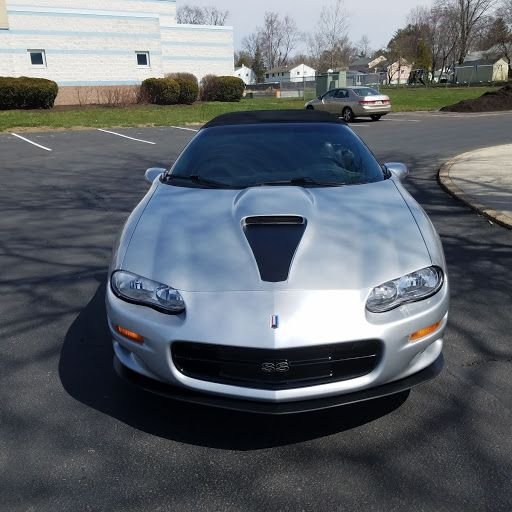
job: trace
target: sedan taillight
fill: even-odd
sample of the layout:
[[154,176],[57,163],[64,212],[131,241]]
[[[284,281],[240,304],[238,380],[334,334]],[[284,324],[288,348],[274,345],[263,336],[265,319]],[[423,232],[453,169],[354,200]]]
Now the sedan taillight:
[[388,99],[384,99],[382,100],[362,100],[358,102],[360,103],[358,104],[367,106],[368,105],[388,105],[390,104],[390,100]]

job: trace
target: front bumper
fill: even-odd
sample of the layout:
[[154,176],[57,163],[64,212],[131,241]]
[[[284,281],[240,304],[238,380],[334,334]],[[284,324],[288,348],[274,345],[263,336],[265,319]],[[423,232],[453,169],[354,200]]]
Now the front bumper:
[[[324,291],[259,293],[184,293],[188,313],[177,316],[165,315],[150,309],[121,301],[107,289],[107,311],[116,356],[123,366],[160,384],[184,389],[183,394],[218,396],[219,401],[239,400],[263,403],[261,407],[282,405],[286,409],[293,402],[345,402],[343,397],[372,395],[372,390],[413,377],[432,365],[441,355],[449,301],[448,281],[438,294],[422,302],[405,305],[385,314],[370,314],[361,307],[360,291]],[[284,349],[299,347],[314,347],[321,344],[342,343],[368,339],[380,340],[384,348],[380,362],[371,373],[356,378],[306,387],[272,390],[231,385],[188,377],[180,372],[173,363],[170,347],[174,341],[210,343],[249,348]],[[409,334],[441,320],[441,325],[437,331],[415,343],[409,343]],[[115,331],[116,324],[143,335],[146,342],[142,345],[131,342]],[[281,314],[279,329],[270,329],[270,314],[277,311]],[[226,311],[231,313],[226,319]]]
[[444,359],[441,353],[436,360],[429,366],[421,371],[409,377],[373,388],[347,394],[328,397],[312,400],[276,403],[245,400],[199,392],[184,388],[162,383],[146,377],[129,369],[120,363],[118,358],[114,355],[114,367],[118,375],[129,382],[145,390],[167,398],[199,405],[259,414],[282,415],[317,411],[383,397],[403,392],[434,378],[442,371],[444,364]]

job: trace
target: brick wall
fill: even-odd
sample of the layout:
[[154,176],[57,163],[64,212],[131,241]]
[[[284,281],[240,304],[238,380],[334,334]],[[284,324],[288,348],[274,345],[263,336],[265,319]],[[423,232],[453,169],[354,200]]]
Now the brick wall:
[[139,86],[84,86],[80,87],[72,86],[59,87],[59,92],[55,102],[55,106],[79,105],[94,105],[98,104],[119,106],[127,104],[133,104],[136,102]]

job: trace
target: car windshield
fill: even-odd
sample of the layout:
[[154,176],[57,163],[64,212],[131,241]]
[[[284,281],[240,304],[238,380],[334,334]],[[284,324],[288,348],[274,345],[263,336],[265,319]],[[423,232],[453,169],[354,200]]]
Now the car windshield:
[[381,94],[380,92],[372,88],[367,87],[363,87],[361,88],[353,89],[355,93],[359,96],[365,97],[368,96],[380,96]]
[[385,180],[382,169],[370,151],[347,126],[336,123],[261,123],[218,126],[201,130],[187,147],[166,176],[166,181],[174,185],[191,187],[228,188],[243,188],[266,185],[332,186],[353,185]]

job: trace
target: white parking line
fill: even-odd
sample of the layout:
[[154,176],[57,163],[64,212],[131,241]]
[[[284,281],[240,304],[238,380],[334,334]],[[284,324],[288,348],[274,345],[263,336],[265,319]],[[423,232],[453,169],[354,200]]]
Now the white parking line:
[[115,132],[107,130],[101,129],[96,129],[99,131],[106,133],[112,134],[117,136],[135,141],[153,145],[157,144],[154,142],[136,138],[125,135]]
[[421,122],[420,120],[410,119],[397,119],[389,118],[385,120],[387,121],[385,122],[391,121],[398,122],[402,122],[417,123]]
[[40,148],[47,151],[51,152],[53,150],[49,148],[36,143],[26,138],[15,133],[10,132],[12,133],[10,134],[24,141]]
[[175,129],[189,131],[196,132],[200,131],[198,129],[194,129],[185,127],[171,126],[169,127]]

